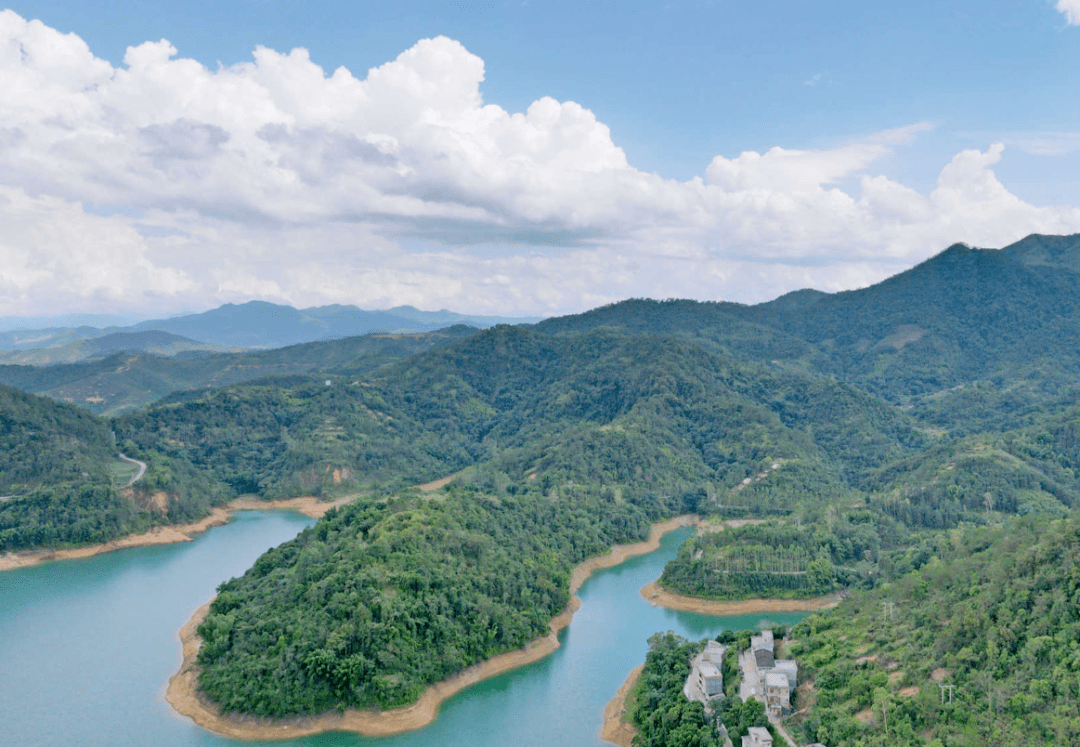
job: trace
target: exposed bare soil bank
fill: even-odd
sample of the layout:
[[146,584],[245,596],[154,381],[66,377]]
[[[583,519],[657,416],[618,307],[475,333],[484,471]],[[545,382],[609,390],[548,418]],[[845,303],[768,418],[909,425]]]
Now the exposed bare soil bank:
[[[331,712],[317,716],[286,719],[270,719],[225,715],[198,691],[197,653],[201,642],[196,631],[208,612],[210,602],[204,605],[180,631],[184,660],[179,672],[170,679],[165,699],[180,713],[191,718],[199,725],[224,736],[245,739],[293,738],[329,731],[349,731],[371,736],[384,736],[413,730],[432,723],[443,701],[465,688],[483,680],[544,658],[559,647],[558,632],[569,625],[581,601],[573,595],[568,607],[550,621],[548,634],[529,643],[522,648],[502,654],[468,668],[448,679],[430,686],[416,703],[407,707],[385,711],[349,709],[343,713]],[[653,525],[648,540],[638,543],[614,546],[609,554],[589,559],[574,568],[570,581],[570,593],[574,595],[594,571],[618,565],[631,557],[648,553],[657,549],[664,534],[678,528],[695,524],[699,517],[687,515]]]
[[417,486],[417,489],[423,492],[432,492],[441,488],[447,485],[457,477],[457,473]]
[[343,505],[353,500],[354,496],[345,497],[332,502],[321,502],[317,498],[309,496],[284,500],[266,501],[248,497],[236,499],[225,506],[212,509],[211,514],[198,522],[187,524],[156,527],[145,533],[132,535],[105,543],[67,550],[44,550],[5,554],[0,557],[0,571],[30,566],[49,561],[85,558],[126,548],[168,544],[190,541],[197,535],[212,527],[219,526],[226,523],[235,511],[250,510],[293,509],[313,518],[321,518],[330,508]]
[[251,497],[241,497],[229,503],[228,508],[233,511],[238,510],[253,510],[286,509],[296,510],[311,518],[320,519],[331,509],[345,505],[353,501],[357,496],[349,495],[330,502],[325,502],[310,496],[271,501],[266,501]]
[[612,699],[607,705],[604,712],[604,721],[601,736],[603,740],[622,747],[631,747],[633,738],[640,731],[629,722],[622,720],[626,714],[625,705],[626,697],[637,681],[644,668],[644,663],[632,670],[623,684]]
[[840,600],[840,596],[835,594],[805,599],[754,599],[734,601],[718,601],[680,595],[663,590],[655,581],[640,589],[641,595],[655,606],[659,605],[669,609],[712,615],[735,615],[774,612],[788,612],[811,611],[836,606]]

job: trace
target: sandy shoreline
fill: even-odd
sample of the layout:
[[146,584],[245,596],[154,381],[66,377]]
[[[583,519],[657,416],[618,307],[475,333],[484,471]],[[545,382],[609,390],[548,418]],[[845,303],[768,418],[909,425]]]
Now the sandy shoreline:
[[196,659],[200,643],[196,630],[208,612],[210,602],[202,606],[180,631],[184,659],[180,671],[170,679],[165,698],[176,710],[204,728],[225,736],[244,739],[279,739],[299,737],[329,731],[348,731],[370,736],[382,736],[401,733],[423,727],[434,720],[443,701],[465,688],[483,680],[544,658],[561,646],[556,635],[570,623],[581,603],[575,594],[594,571],[617,565],[632,557],[657,550],[663,535],[678,528],[695,525],[699,518],[693,515],[686,515],[652,525],[649,539],[638,543],[613,546],[609,554],[588,559],[574,568],[570,581],[571,604],[549,622],[549,633],[519,649],[504,653],[470,667],[448,679],[430,686],[416,703],[408,707],[386,711],[348,709],[343,714],[335,711],[317,716],[286,719],[269,719],[224,715],[198,691]]
[[779,612],[815,611],[836,606],[841,598],[837,593],[819,597],[800,599],[753,599],[733,601],[718,601],[680,595],[662,589],[657,582],[652,582],[641,589],[640,594],[653,605],[675,610],[712,615],[734,615]]
[[6,571],[52,561],[84,558],[128,548],[169,544],[192,541],[194,537],[210,528],[226,524],[235,511],[285,509],[298,511],[312,518],[321,518],[331,508],[343,505],[351,501],[353,496],[338,499],[332,502],[321,502],[317,498],[309,496],[283,500],[265,501],[247,497],[236,499],[222,507],[213,508],[210,515],[197,522],[187,524],[159,526],[141,534],[131,535],[105,543],[77,548],[60,550],[38,550],[0,555],[0,571]]
[[635,726],[623,720],[625,713],[625,701],[627,696],[636,683],[644,668],[644,663],[633,669],[615,695],[605,708],[601,739],[621,747],[631,747],[633,738],[639,731]]

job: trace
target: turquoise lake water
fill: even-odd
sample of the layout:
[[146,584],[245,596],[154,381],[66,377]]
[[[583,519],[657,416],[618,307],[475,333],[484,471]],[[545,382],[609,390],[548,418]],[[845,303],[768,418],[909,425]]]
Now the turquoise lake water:
[[[296,512],[239,512],[229,524],[211,530],[190,543],[126,550],[77,561],[62,561],[0,574],[0,745],[86,745],[96,747],[219,745],[369,745],[381,747],[598,746],[604,707],[633,668],[644,661],[649,635],[666,629],[695,640],[732,628],[755,627],[761,615],[720,617],[670,611],[646,603],[637,590],[656,579],[690,529],[668,534],[657,551],[595,574],[579,592],[583,605],[560,638],[563,646],[544,660],[483,682],[444,702],[437,721],[422,729],[395,737],[372,739],[341,733],[262,743],[226,739],[207,732],[174,712],[162,697],[168,679],[181,665],[181,647],[176,633],[198,607],[212,597],[219,582],[243,573],[263,551],[291,538],[313,521]],[[769,620],[792,624],[806,615],[769,613]]]

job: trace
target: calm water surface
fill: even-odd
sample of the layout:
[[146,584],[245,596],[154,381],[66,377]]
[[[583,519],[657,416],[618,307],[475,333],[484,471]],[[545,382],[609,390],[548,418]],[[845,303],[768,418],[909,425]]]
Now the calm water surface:
[[[217,737],[174,713],[163,698],[165,684],[182,662],[177,631],[223,580],[245,571],[263,551],[292,537],[313,520],[292,512],[241,512],[227,525],[211,530],[192,543],[131,550],[0,573],[0,745],[90,745],[103,747],[256,744]],[[375,745],[379,747],[598,746],[603,709],[630,671],[644,660],[649,635],[670,629],[692,640],[758,624],[761,616],[718,617],[670,611],[647,604],[637,590],[656,579],[690,529],[667,534],[659,550],[594,575],[579,592],[583,605],[561,637],[562,648],[542,661],[480,683],[444,703],[438,720],[423,729],[391,738],[369,739],[338,733],[263,744],[285,746]],[[792,623],[805,615],[770,613],[771,621]]]

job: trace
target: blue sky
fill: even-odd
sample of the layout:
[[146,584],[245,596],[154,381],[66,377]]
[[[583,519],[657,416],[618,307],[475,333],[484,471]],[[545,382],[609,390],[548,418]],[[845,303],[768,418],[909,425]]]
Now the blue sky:
[[[255,297],[304,305],[339,301],[368,307],[400,303],[491,313],[561,313],[633,295],[759,301],[807,284],[830,291],[874,282],[959,241],[998,247],[1031,232],[1080,232],[1080,104],[1075,81],[1080,48],[1080,2],[1043,0],[906,2],[679,2],[664,4],[447,1],[439,3],[223,1],[70,3],[9,2],[8,45],[25,51],[4,70],[34,104],[0,102],[0,133],[26,133],[64,118],[52,136],[0,139],[0,180],[23,242],[40,243],[15,277],[0,276],[0,314],[29,314],[47,310],[156,313]],[[337,106],[337,88],[310,84],[311,99],[280,101],[258,123],[225,109],[226,72],[244,64],[251,82],[273,92],[268,76],[319,66],[326,80],[341,66],[358,82],[408,51],[433,86],[425,93],[398,75],[369,110]],[[134,95],[118,96],[128,48],[164,39],[176,49],[171,62],[200,62],[202,77],[155,57]],[[72,39],[74,33],[100,65],[91,81],[44,61]],[[395,179],[328,154],[346,141],[399,164]],[[492,123],[471,90],[509,117],[549,99],[561,107],[526,123]],[[98,237],[74,277],[49,279],[59,265],[35,257],[79,255],[79,237]],[[259,45],[282,54],[302,46],[311,59],[250,64]],[[419,49],[418,41],[442,36],[458,45]],[[34,19],[56,33],[51,42],[24,22]],[[458,66],[453,80],[430,65]],[[439,96],[440,87],[461,94],[454,102]],[[69,233],[41,229],[67,220]],[[288,171],[289,190],[273,181]]]

